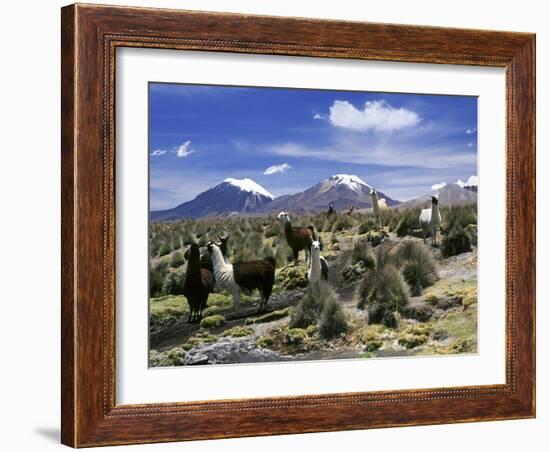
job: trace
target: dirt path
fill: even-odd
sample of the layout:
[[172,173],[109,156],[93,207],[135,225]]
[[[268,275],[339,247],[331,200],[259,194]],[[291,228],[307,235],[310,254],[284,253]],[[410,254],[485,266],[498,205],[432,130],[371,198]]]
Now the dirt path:
[[[270,298],[267,311],[260,313],[258,312],[259,302],[259,297],[251,304],[242,307],[237,311],[230,308],[224,311],[220,312],[226,319],[224,326],[211,331],[215,334],[236,326],[244,326],[247,319],[254,319],[267,313],[285,308],[297,304],[303,295],[303,289],[296,289],[282,293],[273,294]],[[163,329],[161,335],[151,335],[150,342],[150,348],[162,351],[182,344],[200,330],[200,324],[196,323],[188,324],[186,315],[182,319]]]

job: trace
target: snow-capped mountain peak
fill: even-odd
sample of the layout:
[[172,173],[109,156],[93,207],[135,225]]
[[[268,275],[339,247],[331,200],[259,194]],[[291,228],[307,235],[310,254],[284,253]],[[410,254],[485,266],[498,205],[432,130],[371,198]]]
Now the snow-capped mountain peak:
[[364,182],[362,179],[355,175],[342,174],[338,174],[330,177],[328,181],[332,186],[339,185],[344,185],[353,190],[357,192],[361,192],[361,185],[371,189],[371,186]]
[[255,193],[267,197],[271,199],[275,199],[275,196],[273,195],[264,188],[255,182],[251,179],[247,178],[241,179],[227,178],[223,182],[237,187],[242,191],[250,192],[251,193]]

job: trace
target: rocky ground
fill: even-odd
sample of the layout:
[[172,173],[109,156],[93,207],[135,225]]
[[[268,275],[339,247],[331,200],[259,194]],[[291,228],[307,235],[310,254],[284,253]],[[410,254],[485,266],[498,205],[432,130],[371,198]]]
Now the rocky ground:
[[[411,298],[398,328],[387,328],[382,325],[369,325],[366,311],[357,308],[356,290],[363,269],[350,266],[354,236],[342,234],[336,243],[331,243],[329,235],[323,237],[325,248],[323,252],[330,264],[329,283],[336,292],[349,320],[349,332],[329,341],[323,340],[315,326],[305,328],[289,328],[288,324],[294,308],[302,298],[307,284],[305,263],[278,268],[276,285],[266,313],[258,314],[258,295],[244,296],[240,311],[233,310],[231,297],[226,294],[214,294],[210,296],[207,310],[201,324],[187,324],[187,304],[183,296],[167,296],[151,300],[150,332],[150,366],[161,366],[242,363],[296,360],[309,360],[347,358],[366,358],[477,352],[477,250],[443,259],[438,248],[431,249],[438,265],[439,280],[420,296]],[[399,241],[391,232],[386,240]]]

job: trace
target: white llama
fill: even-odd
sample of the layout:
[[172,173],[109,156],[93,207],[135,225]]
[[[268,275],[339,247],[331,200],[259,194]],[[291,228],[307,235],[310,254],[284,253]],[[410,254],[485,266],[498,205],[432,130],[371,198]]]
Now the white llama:
[[437,246],[437,231],[442,221],[438,205],[438,195],[431,195],[431,208],[425,209],[422,210],[419,219],[422,230],[424,243],[425,243],[426,234],[430,233],[432,238],[432,246]]
[[316,240],[311,243],[310,265],[307,276],[314,297],[318,297],[320,293],[320,289],[321,279],[328,280],[328,264],[324,257],[320,256],[320,242]]
[[378,199],[378,195],[375,189],[376,188],[372,188],[370,192],[371,196],[372,206],[376,221],[376,226],[377,224],[378,229],[382,229],[385,219],[386,214],[388,210],[388,206],[385,199]]

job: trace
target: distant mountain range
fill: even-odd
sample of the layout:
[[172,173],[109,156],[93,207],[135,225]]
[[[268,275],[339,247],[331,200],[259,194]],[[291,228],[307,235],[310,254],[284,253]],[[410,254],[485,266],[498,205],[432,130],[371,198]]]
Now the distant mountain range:
[[[236,179],[228,178],[189,201],[170,209],[150,212],[151,221],[170,221],[182,219],[249,214],[249,215],[275,213],[286,211],[297,213],[327,211],[329,202],[333,204],[335,210],[342,211],[352,206],[356,209],[363,209],[372,207],[370,194],[371,186],[356,175],[336,174],[301,192],[291,195],[284,195],[277,198],[263,187],[250,179]],[[462,187],[456,184],[448,184],[439,189],[440,206],[472,203],[477,201],[477,178],[474,192],[470,187]],[[378,199],[385,199],[388,206],[422,207],[430,203],[431,192],[419,198],[402,203],[378,191]]]
[[475,203],[477,202],[477,184],[468,186],[461,187],[460,185],[452,183],[453,184],[447,184],[440,188],[432,191],[418,198],[404,202],[399,205],[400,208],[428,208],[431,204],[431,197],[433,194],[437,194],[439,199],[439,206],[443,207],[455,205],[461,205]]

